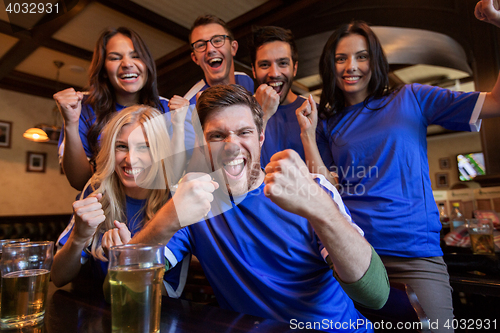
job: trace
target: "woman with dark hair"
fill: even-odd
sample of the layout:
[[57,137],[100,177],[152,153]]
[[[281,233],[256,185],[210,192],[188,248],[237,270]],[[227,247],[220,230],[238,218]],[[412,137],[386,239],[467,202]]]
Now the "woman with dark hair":
[[[64,120],[64,130],[61,134],[59,145],[59,153],[63,169],[71,185],[80,191],[92,175],[95,169],[95,161],[99,148],[99,139],[101,130],[115,112],[132,105],[137,104],[149,105],[165,112],[189,105],[188,101],[178,96],[174,96],[170,101],[158,96],[155,62],[147,46],[138,34],[132,30],[124,27],[106,29],[97,41],[89,71],[89,81],[88,96],[71,88],[56,93],[54,97]],[[169,113],[166,118],[173,125],[171,131],[184,131],[184,121],[187,108],[183,108],[181,112],[176,112],[172,120]],[[183,138],[182,134],[174,137]]]
[[500,116],[500,85],[498,81],[491,93],[471,93],[453,92],[443,88],[414,84],[390,90],[388,76],[389,66],[378,39],[366,23],[357,21],[342,26],[332,34],[325,46],[320,61],[320,71],[324,85],[319,108],[320,123],[316,106],[311,96],[297,111],[306,158],[311,172],[321,173],[333,181],[330,172],[337,172],[339,179],[339,191],[355,222],[364,230],[366,239],[370,242],[384,262],[390,280],[406,283],[413,288],[431,322],[439,321],[439,329],[443,331],[447,320],[450,325],[453,314],[451,291],[446,265],[443,260],[440,245],[440,223],[438,210],[434,200],[429,175],[426,137],[427,125],[438,124],[446,128],[459,131],[479,130],[481,118]]

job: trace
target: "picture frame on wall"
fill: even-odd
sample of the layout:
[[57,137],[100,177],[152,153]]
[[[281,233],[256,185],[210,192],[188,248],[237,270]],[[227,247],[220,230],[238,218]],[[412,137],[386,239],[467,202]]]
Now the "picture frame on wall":
[[448,173],[436,173],[436,187],[440,188],[447,187],[449,186]]
[[44,173],[46,169],[46,153],[42,152],[27,152],[27,167],[26,171],[29,172],[39,172]]
[[0,148],[11,148],[12,128],[12,123],[13,122],[0,120]]
[[451,167],[451,162],[450,158],[440,158],[439,161],[439,166],[441,170],[450,169]]

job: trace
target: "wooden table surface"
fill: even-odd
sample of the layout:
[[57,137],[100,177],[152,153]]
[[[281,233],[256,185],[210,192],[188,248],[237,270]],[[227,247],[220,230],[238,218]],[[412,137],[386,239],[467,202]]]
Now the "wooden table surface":
[[[111,333],[111,307],[104,300],[101,293],[93,287],[76,288],[70,284],[63,288],[58,289],[51,283],[49,289],[44,322],[38,326],[10,332],[35,333],[69,333],[78,332]],[[162,299],[161,332],[175,333],[200,332],[206,333],[267,332],[297,332],[290,328],[290,324],[239,313],[222,309],[218,307],[163,297]]]

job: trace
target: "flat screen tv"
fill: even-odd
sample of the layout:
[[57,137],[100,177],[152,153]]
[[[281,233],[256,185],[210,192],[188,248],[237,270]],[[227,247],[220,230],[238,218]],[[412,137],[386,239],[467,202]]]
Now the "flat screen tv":
[[482,152],[471,153],[461,154],[457,155],[457,160],[458,172],[460,181],[471,181],[477,176],[481,175],[485,175],[484,156]]

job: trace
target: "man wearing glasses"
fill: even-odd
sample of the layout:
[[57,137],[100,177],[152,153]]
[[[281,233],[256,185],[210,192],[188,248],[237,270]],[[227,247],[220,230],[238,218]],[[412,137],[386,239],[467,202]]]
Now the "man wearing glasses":
[[[251,77],[242,72],[235,72],[233,58],[236,54],[238,47],[238,43],[226,23],[218,17],[211,15],[204,15],[197,18],[193,24],[190,33],[189,38],[192,51],[191,56],[192,60],[203,70],[205,77],[197,83],[185,94],[184,98],[188,100],[190,105],[186,117],[186,122],[192,126],[192,111],[196,104],[197,94],[211,86],[222,84],[239,84],[253,94],[254,88],[254,83]],[[185,145],[187,152],[188,159],[190,159],[194,148],[195,138],[193,133],[186,131],[186,140]]]
[[244,73],[234,71],[234,63],[233,59],[238,49],[238,43],[234,38],[232,33],[224,21],[213,15],[205,15],[197,18],[193,24],[189,37],[192,50],[191,57],[194,62],[203,70],[205,78],[194,85],[184,97],[190,101],[190,104],[196,104],[196,95],[199,91],[203,91],[209,87],[220,84],[238,84],[246,88],[249,92],[253,93],[254,85],[253,81],[249,76]]

